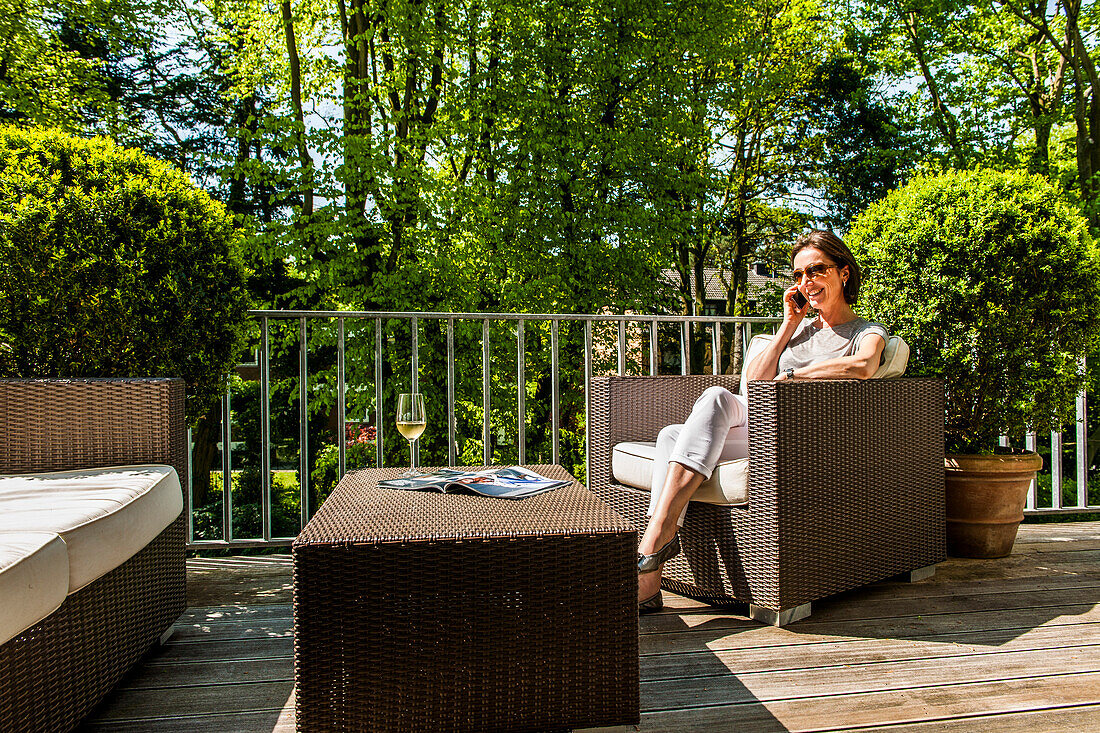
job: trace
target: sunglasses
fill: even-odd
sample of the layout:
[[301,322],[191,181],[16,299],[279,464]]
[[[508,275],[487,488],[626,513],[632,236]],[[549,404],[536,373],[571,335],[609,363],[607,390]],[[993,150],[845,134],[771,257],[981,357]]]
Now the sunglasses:
[[841,266],[837,264],[824,265],[826,264],[817,263],[807,267],[805,270],[796,270],[791,273],[791,279],[794,284],[800,284],[804,276],[811,282],[823,274],[829,269]]

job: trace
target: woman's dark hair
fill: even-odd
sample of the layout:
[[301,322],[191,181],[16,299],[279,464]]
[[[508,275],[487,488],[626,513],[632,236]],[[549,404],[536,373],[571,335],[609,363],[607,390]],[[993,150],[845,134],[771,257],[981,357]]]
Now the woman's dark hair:
[[830,230],[813,230],[805,234],[799,236],[791,251],[791,261],[793,266],[794,259],[801,250],[808,248],[813,248],[819,250],[835,264],[848,267],[849,277],[845,282],[843,291],[846,303],[850,305],[857,303],[861,280],[861,271],[851,252],[841,239]]

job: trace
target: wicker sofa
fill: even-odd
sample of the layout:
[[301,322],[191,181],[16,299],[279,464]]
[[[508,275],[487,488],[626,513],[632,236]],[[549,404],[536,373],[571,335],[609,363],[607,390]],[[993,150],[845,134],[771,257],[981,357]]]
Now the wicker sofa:
[[164,635],[184,609],[184,518],[181,485],[186,485],[186,437],[183,383],[177,379],[107,379],[99,380],[0,380],[0,559],[0,731],[62,731],[74,729],[141,656]]
[[[748,382],[748,501],[732,506],[691,501],[681,534],[684,553],[664,566],[663,588],[714,604],[747,604],[750,616],[779,626],[808,616],[813,601],[872,582],[907,573],[912,580],[928,576],[945,556],[942,384],[937,380],[903,378],[878,380],[808,380]],[[738,391],[737,376],[606,377],[593,379],[589,412],[591,489],[637,526],[644,527],[650,492],[619,484],[612,474],[612,452],[617,443],[653,440],[664,425],[683,422],[701,391],[714,384]]]

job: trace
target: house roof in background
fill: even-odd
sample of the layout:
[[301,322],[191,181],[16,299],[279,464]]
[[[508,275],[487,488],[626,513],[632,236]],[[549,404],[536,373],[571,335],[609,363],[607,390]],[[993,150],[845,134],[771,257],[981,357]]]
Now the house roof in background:
[[[748,274],[748,292],[751,297],[771,286],[779,286],[782,290],[787,284],[785,277],[770,277],[757,274],[754,264],[749,267]],[[726,300],[727,295],[726,290],[719,275],[720,271],[718,268],[704,268],[705,292],[704,300]],[[662,278],[675,287],[679,287],[680,279],[678,273],[672,269],[666,269],[662,271]],[[691,282],[691,294],[694,299],[696,293],[696,285],[693,278]]]

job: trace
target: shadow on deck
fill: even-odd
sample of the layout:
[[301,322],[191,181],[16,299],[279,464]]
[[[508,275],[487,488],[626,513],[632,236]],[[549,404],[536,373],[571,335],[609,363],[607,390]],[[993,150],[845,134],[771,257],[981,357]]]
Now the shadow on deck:
[[[883,582],[814,604],[813,616],[783,629],[768,628],[740,616],[666,593],[666,611],[641,619],[642,731],[732,730],[767,733],[774,731],[1069,731],[1100,730],[1100,523],[1024,525],[1013,556],[995,561],[947,560],[932,578],[916,584]],[[124,680],[85,727],[86,731],[293,731],[293,629],[289,556],[193,560],[188,563],[189,608],[171,640]]]

